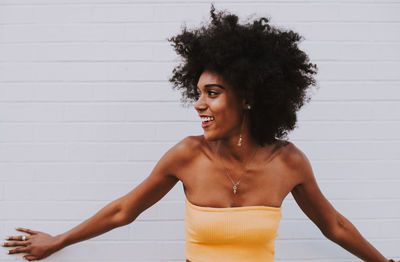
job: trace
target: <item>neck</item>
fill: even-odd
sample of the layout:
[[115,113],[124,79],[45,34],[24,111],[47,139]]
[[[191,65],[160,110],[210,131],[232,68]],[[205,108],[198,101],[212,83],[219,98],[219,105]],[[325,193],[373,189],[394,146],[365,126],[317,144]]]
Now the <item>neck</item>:
[[[252,154],[259,146],[256,142],[251,136],[249,127],[248,118],[246,117],[246,113],[244,113],[241,125],[237,131],[233,134],[228,137],[218,140],[216,144],[215,148],[220,157],[229,161],[233,161],[241,163],[245,163]],[[242,138],[240,143],[240,147],[238,144],[241,135]]]
[[216,143],[216,149],[221,158],[234,161],[241,162],[245,163],[252,155],[255,150],[260,147],[250,136],[247,132],[242,132],[242,141],[241,146],[238,146],[239,135],[231,137],[232,138],[218,140]]

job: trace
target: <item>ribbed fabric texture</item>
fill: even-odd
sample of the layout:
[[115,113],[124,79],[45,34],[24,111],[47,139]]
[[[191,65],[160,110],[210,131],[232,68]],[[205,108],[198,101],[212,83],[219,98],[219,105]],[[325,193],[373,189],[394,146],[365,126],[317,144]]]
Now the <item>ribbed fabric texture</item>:
[[186,215],[185,219],[186,239],[185,257],[192,262],[211,262],[215,261],[222,262],[273,262],[275,253],[274,244],[281,217],[281,208],[262,206],[256,206],[223,208],[201,207],[191,203],[186,198]]

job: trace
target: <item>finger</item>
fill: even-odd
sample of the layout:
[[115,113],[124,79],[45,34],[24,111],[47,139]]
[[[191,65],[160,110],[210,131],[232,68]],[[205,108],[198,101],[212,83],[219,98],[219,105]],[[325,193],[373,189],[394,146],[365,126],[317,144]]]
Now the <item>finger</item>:
[[22,232],[27,233],[32,235],[37,233],[37,232],[30,229],[22,228],[16,228],[16,230]]
[[32,255],[26,255],[22,257],[24,258],[24,259],[29,261],[36,260],[36,257]]
[[9,249],[9,254],[25,253],[27,253],[28,249],[27,247],[21,247],[23,248],[18,248],[10,250]]
[[3,243],[3,247],[10,247],[21,246],[25,246],[25,248],[28,244],[28,242],[26,241],[9,241],[11,242],[7,242]]
[[24,236],[10,236],[5,239],[7,240],[22,241],[24,241],[29,239],[29,236],[25,236],[25,240],[24,240]]

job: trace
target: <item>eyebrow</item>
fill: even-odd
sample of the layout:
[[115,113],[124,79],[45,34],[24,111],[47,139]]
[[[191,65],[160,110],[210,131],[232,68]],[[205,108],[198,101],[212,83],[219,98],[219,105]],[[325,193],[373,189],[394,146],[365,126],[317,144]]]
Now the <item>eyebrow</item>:
[[206,84],[205,86],[206,88],[215,86],[221,88],[221,89],[225,89],[222,85],[216,84]]

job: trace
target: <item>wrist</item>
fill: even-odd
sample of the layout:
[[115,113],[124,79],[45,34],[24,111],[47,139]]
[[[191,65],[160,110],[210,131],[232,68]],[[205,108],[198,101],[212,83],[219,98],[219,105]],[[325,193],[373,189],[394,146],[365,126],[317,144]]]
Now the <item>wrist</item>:
[[65,238],[63,234],[58,234],[60,235],[54,236],[55,241],[54,243],[54,247],[55,251],[57,251],[65,247],[66,245],[66,243]]

